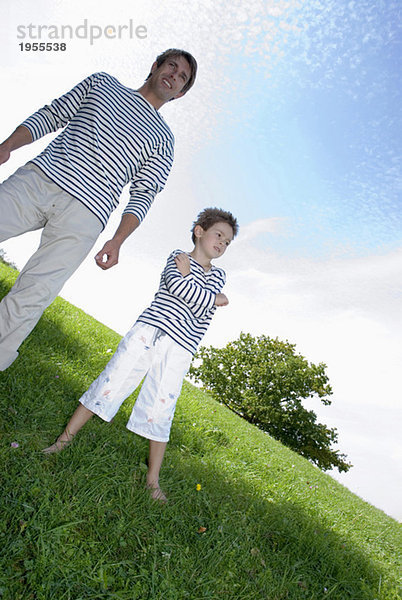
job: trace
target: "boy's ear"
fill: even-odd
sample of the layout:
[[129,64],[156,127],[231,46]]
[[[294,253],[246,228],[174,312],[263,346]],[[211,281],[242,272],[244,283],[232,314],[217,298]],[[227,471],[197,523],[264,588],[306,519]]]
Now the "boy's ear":
[[204,232],[203,228],[199,225],[196,225],[195,229],[194,227],[194,234],[196,238],[200,238]]

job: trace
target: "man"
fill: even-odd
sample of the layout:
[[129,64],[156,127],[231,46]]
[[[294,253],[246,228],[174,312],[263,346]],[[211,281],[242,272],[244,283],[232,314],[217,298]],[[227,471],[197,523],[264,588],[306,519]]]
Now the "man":
[[167,102],[183,96],[194,83],[197,67],[195,59],[186,51],[171,49],[158,56],[145,83],[137,90],[128,89],[107,73],[95,73],[81,82],[69,92],[38,111],[21,124],[7,140],[0,144],[0,164],[7,161],[12,151],[62,127],[63,131],[34,159],[19,169],[0,186],[0,242],[28,231],[43,228],[40,246],[24,267],[12,289],[0,304],[0,370],[6,370],[18,356],[17,349],[36,324],[45,308],[52,302],[66,281],[86,257],[118,202],[123,187],[130,182],[130,198],[114,236],[103,247],[94,259],[100,268],[107,269],[117,264],[121,245],[143,220],[156,194],[163,189],[173,161],[174,136],[157,110]]

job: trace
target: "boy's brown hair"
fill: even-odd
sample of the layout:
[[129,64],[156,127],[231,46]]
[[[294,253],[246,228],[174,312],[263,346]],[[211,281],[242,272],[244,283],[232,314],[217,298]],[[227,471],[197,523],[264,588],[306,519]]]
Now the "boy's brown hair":
[[216,208],[207,208],[202,211],[198,216],[196,221],[194,222],[191,230],[192,234],[192,240],[195,245],[196,238],[194,232],[196,226],[201,226],[204,231],[208,230],[212,226],[217,223],[222,222],[226,223],[232,227],[233,233],[233,238],[237,235],[239,227],[236,218],[229,212],[222,209]]

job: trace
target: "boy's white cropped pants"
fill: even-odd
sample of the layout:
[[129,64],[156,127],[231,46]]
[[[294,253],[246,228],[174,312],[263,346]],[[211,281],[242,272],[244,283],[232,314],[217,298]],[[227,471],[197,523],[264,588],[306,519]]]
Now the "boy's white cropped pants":
[[124,400],[137,388],[145,375],[145,379],[127,424],[128,429],[148,439],[163,442],[168,441],[177,400],[181,390],[183,380],[189,368],[193,355],[183,348],[160,329],[138,321],[121,341],[115,353],[104,370],[80,399],[80,403],[106,421],[110,421],[117,412]]

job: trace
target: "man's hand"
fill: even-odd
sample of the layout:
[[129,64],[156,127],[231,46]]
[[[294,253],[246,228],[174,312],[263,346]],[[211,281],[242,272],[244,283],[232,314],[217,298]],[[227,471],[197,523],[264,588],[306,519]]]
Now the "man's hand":
[[190,261],[189,257],[186,254],[182,253],[176,256],[174,260],[179,271],[183,276],[186,276],[190,274],[191,270]]
[[[112,267],[118,263],[120,247],[125,240],[139,225],[139,219],[134,215],[129,213],[127,214],[123,214],[120,224],[112,239],[106,242],[102,249],[96,254],[95,259],[96,263],[101,269],[106,270]],[[104,259],[106,255],[106,261]]]
[[32,137],[30,132],[26,126],[20,125],[16,129],[0,146],[0,165],[8,161],[10,156],[11,152],[27,144],[32,143]]
[[11,153],[8,147],[5,146],[4,143],[2,144],[0,144],[0,164],[3,164],[8,161],[9,158]]
[[221,293],[217,293],[216,296],[215,300],[214,305],[218,307],[228,305],[229,302],[228,299],[225,294]]
[[96,264],[102,269],[106,270],[117,264],[119,256],[120,244],[119,244],[112,240],[110,240],[105,243],[103,247],[100,251],[95,257]]

